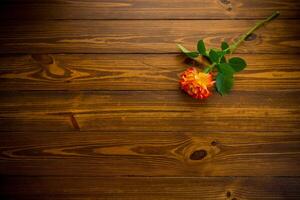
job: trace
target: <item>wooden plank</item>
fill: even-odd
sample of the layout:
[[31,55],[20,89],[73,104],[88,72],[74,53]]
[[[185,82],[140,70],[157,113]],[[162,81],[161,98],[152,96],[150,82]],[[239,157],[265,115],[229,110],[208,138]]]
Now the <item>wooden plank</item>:
[[220,96],[216,94],[210,97],[206,100],[197,100],[192,98],[179,91],[84,91],[80,92],[70,91],[22,91],[18,92],[6,91],[1,91],[1,100],[0,109],[2,113],[14,113],[21,112],[26,113],[30,112],[35,113],[40,113],[44,112],[51,113],[60,113],[75,112],[79,113],[96,112],[100,112],[106,110],[116,110],[120,109],[127,110],[138,108],[147,110],[162,110],[175,109],[183,111],[187,111],[191,109],[197,109],[217,107],[238,108],[281,108],[285,109],[292,108],[297,108],[299,104],[299,92],[279,91],[248,92],[238,91],[233,91],[231,95]]
[[176,91],[121,91],[75,92],[73,93],[49,91],[37,93],[38,92],[25,92],[21,93],[1,92],[0,131],[44,131],[42,130],[61,131],[79,130],[86,131],[146,131],[150,132],[161,131],[201,131],[205,130],[218,131],[271,131],[275,130],[282,131],[299,131],[299,92],[237,92],[227,96],[214,95],[208,100],[201,101],[193,99],[178,90]]
[[8,175],[19,176],[108,176],[172,176],[181,177],[188,176],[192,177],[207,176],[300,176],[300,136],[299,132],[226,132],[215,132],[203,130],[200,132],[154,132],[150,133],[142,132],[62,132],[23,132],[1,133],[0,162],[0,172],[2,176]]
[[124,0],[120,1],[106,0],[105,1],[93,0],[86,1],[80,0],[66,1],[68,0],[58,0],[49,2],[42,0],[29,1],[15,0],[1,0],[0,17],[2,19],[88,19],[235,19],[262,18],[278,9],[281,13],[281,18],[299,18],[300,4],[298,0],[287,0],[283,1],[277,0],[270,0],[266,1],[256,0],[217,0],[213,1],[209,0],[191,0],[187,2],[183,0],[162,0]]
[[[178,90],[178,75],[192,64],[187,65],[184,56],[169,54],[140,54],[136,55],[132,54],[113,55],[105,54],[55,54],[49,55],[36,54],[32,55],[4,55],[0,56],[0,90],[102,90]],[[248,66],[244,72],[236,74],[236,79],[234,91],[268,91],[272,90],[281,91],[299,91],[300,87],[300,77],[299,56],[295,54],[278,54],[274,55],[266,54],[248,54],[238,55],[247,60]]]
[[[231,42],[241,34],[250,28],[256,22],[252,20],[149,20],[65,20],[43,21],[13,21],[7,20],[0,23],[0,53],[108,53],[179,53],[175,43],[182,43],[187,47],[192,49],[200,38],[204,38],[209,47],[215,47],[219,46],[221,41],[225,40]],[[276,20],[260,30],[248,41],[242,46],[238,48],[237,52],[244,53],[300,53],[299,32],[296,28],[300,21],[298,20]]]
[[155,199],[160,200],[171,199],[214,199],[218,200],[229,199],[298,199],[300,196],[300,183],[299,178],[275,177],[264,177],[254,178],[240,177],[236,178],[232,177],[212,178],[202,177],[204,178],[94,178],[88,177],[84,178],[72,177],[1,177],[1,185],[0,189],[2,196],[6,199],[45,199],[120,199],[124,200],[145,199]]

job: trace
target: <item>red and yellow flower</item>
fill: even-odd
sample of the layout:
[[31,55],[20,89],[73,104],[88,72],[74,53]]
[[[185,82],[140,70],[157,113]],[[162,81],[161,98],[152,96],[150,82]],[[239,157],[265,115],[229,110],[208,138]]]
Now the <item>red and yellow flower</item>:
[[208,97],[212,94],[210,90],[209,89],[214,85],[215,81],[213,81],[213,79],[212,74],[208,73],[198,72],[196,68],[192,67],[190,67],[185,71],[181,74],[179,82],[182,90],[183,90],[188,94],[194,98],[199,99],[203,99]]

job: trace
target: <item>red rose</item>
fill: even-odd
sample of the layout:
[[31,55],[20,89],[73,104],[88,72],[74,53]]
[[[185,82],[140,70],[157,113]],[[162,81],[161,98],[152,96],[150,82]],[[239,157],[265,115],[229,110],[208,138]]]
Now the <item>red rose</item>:
[[214,85],[215,81],[213,81],[212,75],[209,73],[198,72],[196,68],[192,67],[190,67],[185,71],[181,74],[179,82],[182,90],[183,90],[188,94],[194,98],[199,99],[203,99],[208,97],[212,94],[210,90],[209,89]]

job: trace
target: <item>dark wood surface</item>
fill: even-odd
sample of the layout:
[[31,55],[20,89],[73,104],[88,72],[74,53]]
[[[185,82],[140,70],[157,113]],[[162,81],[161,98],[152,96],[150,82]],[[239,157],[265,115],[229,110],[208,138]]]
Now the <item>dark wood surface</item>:
[[[57,0],[43,1],[2,0],[0,6],[0,199],[151,199],[155,200],[170,199],[226,199],[230,200],[251,199],[300,199],[300,68],[299,55],[300,39],[298,27],[300,22],[300,0],[280,0],[194,0],[190,1],[176,0],[131,0],[113,1]],[[247,59],[248,68],[237,75],[234,89],[230,95],[222,97],[217,94],[204,101],[192,99],[178,89],[178,75],[191,64],[179,52],[174,43],[181,43],[192,49],[199,38],[204,38],[209,47],[214,47],[224,40],[231,42],[259,20],[271,14],[275,10],[282,12],[279,18],[259,30],[237,50],[237,55]]]
[[78,176],[112,177],[118,176],[177,177],[187,176],[191,177],[238,176],[297,176],[300,172],[298,159],[300,159],[299,152],[300,136],[295,133],[277,132],[250,132],[246,131],[240,132],[183,132],[112,132],[96,131],[44,132],[11,132],[2,134],[3,142],[1,149],[2,155],[5,160],[5,165],[0,166],[1,172],[5,171],[6,175],[15,176]]
[[102,1],[96,0],[54,0],[50,1],[42,0],[2,0],[4,7],[2,7],[0,15],[2,19],[89,19],[251,19],[264,18],[268,12],[272,12],[275,10],[280,10],[282,14],[281,18],[298,18],[298,13],[300,9],[300,2],[297,0],[286,0],[282,1],[278,0],[227,0],[190,0],[187,2],[183,0],[132,0],[115,1],[111,0]]
[[[189,65],[185,63],[185,57],[178,54],[90,54],[32,54],[21,55],[12,54],[0,56],[1,74],[0,91],[27,90],[90,90],[153,90],[173,90],[178,92],[178,77],[181,72],[186,69]],[[279,96],[282,91],[291,92],[295,92],[299,91],[300,78],[299,57],[296,53],[291,54],[235,54],[242,57],[248,61],[248,69],[242,73],[235,74],[237,78],[235,81],[234,91],[273,92],[278,92]],[[216,98],[223,102],[222,98]],[[231,96],[229,99],[234,100]],[[286,100],[294,100],[289,98]]]
[[[194,49],[197,42],[202,37],[209,47],[215,47],[220,45],[223,40],[231,42],[255,24],[255,20],[250,20],[35,20],[37,21],[29,20],[24,21],[20,20],[4,20],[2,24],[0,35],[0,53],[71,53],[113,53],[117,54],[130,53],[179,53],[175,43],[183,43],[187,48]],[[299,34],[297,27],[300,22],[300,20],[296,19],[285,20],[279,19],[259,30],[242,45],[237,49],[236,53],[266,53],[270,54],[279,53],[300,53]]]
[[147,177],[139,178],[135,177],[121,178],[87,177],[36,177],[32,178],[26,177],[14,177],[7,179],[7,177],[1,178],[1,182],[6,184],[0,191],[4,193],[3,197],[8,199],[12,196],[16,198],[32,200],[49,199],[121,199],[129,200],[136,199],[145,199],[149,200],[156,199],[160,200],[171,199],[230,199],[298,199],[299,195],[299,179],[292,177],[261,177],[257,178],[249,177],[208,177],[190,178],[173,177],[161,178]]

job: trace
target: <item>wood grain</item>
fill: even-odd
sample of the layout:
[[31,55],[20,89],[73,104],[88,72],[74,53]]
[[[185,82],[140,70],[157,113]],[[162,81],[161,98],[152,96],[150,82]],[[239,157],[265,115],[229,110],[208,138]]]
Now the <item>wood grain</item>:
[[1,133],[2,143],[0,150],[0,169],[1,175],[26,176],[149,176],[195,177],[202,176],[298,176],[300,172],[300,136],[299,132],[233,132],[214,132],[203,130],[198,132],[155,132],[150,133],[142,132],[65,132],[61,133],[55,132],[23,132]]
[[299,178],[273,177],[247,178],[248,177],[240,178],[231,177],[215,178],[157,178],[100,178],[90,177],[86,178],[72,177],[1,177],[1,182],[6,184],[1,184],[0,191],[5,199],[14,199],[18,198],[34,200],[49,199],[123,199],[127,200],[138,199],[155,199],[160,200],[171,199],[214,199],[218,200],[231,199],[297,199],[300,197],[299,189],[300,187]]
[[183,0],[151,0],[118,0],[120,1],[108,0],[103,1],[95,0],[71,0],[73,1],[63,0],[48,1],[40,0],[31,1],[13,0],[2,0],[0,11],[0,19],[30,19],[34,20],[47,19],[234,19],[263,18],[276,10],[281,11],[281,18],[299,18],[300,4],[298,0],[287,0],[283,1],[277,0],[270,0],[266,1],[256,0],[200,0],[191,0],[187,2]]
[[[28,54],[35,53],[179,53],[175,43],[180,43],[193,50],[196,43],[200,38],[204,38],[209,47],[218,47],[223,40],[231,42],[255,24],[254,20],[154,20],[65,20],[35,21],[27,21],[7,20],[0,23],[0,53],[24,53]],[[299,33],[296,27],[300,22],[299,20],[276,20],[256,32],[254,37],[238,48],[237,52],[244,53],[300,53]]]
[[[128,200],[143,199],[147,200],[184,199],[238,200],[245,199],[300,199],[300,96],[299,49],[300,0],[193,0],[189,1],[179,0],[98,0],[1,0],[0,12],[0,199],[117,199]],[[234,89],[230,95],[222,97],[216,94],[206,100],[200,101],[190,98],[178,89],[178,75],[192,63],[183,57],[175,46],[178,42],[193,50],[197,41],[203,37],[208,47],[216,47],[223,41],[231,42],[251,27],[258,20],[270,15],[275,9],[281,12],[280,17],[255,33],[238,49],[236,56],[242,56],[248,63],[248,68],[243,72],[237,74]]]
[[[181,72],[185,70],[188,66],[192,66],[192,63],[186,62],[185,57],[181,55],[165,54],[124,54],[120,55],[98,54],[34,54],[32,55],[4,55],[0,56],[0,90],[4,91],[27,90],[129,90],[178,90],[178,77]],[[297,54],[274,54],[257,54],[259,55],[246,54],[240,55],[236,54],[235,56],[241,56],[247,61],[248,67],[241,73],[237,73],[235,82],[234,91],[299,91],[300,87],[300,76],[299,59]]]
[[201,131],[205,130],[220,131],[237,131],[241,130],[250,131],[269,131],[273,130],[288,131],[299,131],[299,92],[233,92],[231,96],[227,96],[223,97],[215,95],[206,101],[199,101],[192,99],[178,90],[175,91],[139,91],[93,92],[89,91],[85,92],[75,93],[63,91],[59,93],[47,91],[38,93],[34,92],[15,93],[7,92],[2,92],[1,100],[0,127],[0,131],[45,131],[49,130],[54,131],[70,131],[74,130],[91,131],[143,131],[147,132],[160,131]]

